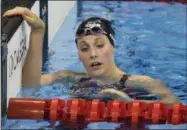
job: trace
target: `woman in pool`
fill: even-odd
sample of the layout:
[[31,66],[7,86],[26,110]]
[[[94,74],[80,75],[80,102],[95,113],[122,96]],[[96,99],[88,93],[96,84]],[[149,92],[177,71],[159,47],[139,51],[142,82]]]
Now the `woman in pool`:
[[146,102],[152,102],[151,99],[156,100],[159,95],[160,101],[169,104],[173,104],[179,101],[175,95],[168,89],[162,81],[143,75],[130,75],[120,69],[116,65],[114,61],[115,44],[114,41],[115,33],[109,21],[102,18],[94,17],[88,19],[82,22],[78,28],[76,35],[75,41],[77,46],[79,59],[81,60],[85,68],[85,72],[74,72],[70,70],[62,70],[53,74],[41,74],[42,62],[42,53],[43,39],[45,31],[45,26],[42,20],[35,14],[27,8],[17,7],[13,9],[8,11],[3,15],[6,16],[21,15],[27,22],[31,26],[30,41],[30,45],[25,61],[22,73],[22,82],[24,86],[32,87],[46,85],[62,79],[68,79],[65,81],[69,81],[76,83],[72,88],[71,94],[82,97],[86,96],[87,97],[91,96],[94,97],[108,97],[114,99],[119,99],[125,101],[132,101],[133,99],[137,99],[142,100]]

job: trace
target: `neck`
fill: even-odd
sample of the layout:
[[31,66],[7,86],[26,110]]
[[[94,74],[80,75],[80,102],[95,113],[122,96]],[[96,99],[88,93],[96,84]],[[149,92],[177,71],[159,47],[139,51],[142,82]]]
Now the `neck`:
[[110,84],[118,82],[121,78],[121,76],[125,73],[123,72],[118,68],[114,65],[113,65],[111,69],[109,70],[111,71],[109,71],[102,76],[98,77],[96,77],[92,78],[97,81],[99,82],[97,83],[106,84]]

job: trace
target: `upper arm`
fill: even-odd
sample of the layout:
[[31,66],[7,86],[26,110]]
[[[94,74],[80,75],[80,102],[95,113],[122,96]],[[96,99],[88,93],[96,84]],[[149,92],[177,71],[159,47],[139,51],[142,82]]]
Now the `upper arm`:
[[150,85],[151,82],[152,84],[153,80],[151,77],[142,75],[133,75],[129,76],[129,77],[126,82],[126,86],[129,87],[144,87]]

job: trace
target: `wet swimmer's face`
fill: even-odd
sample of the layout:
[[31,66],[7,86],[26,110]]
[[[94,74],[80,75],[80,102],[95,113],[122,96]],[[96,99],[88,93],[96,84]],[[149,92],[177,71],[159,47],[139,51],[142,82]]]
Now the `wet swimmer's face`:
[[114,47],[110,44],[109,40],[106,35],[102,34],[103,35],[88,35],[80,39],[78,39],[77,44],[79,57],[83,64],[89,76],[94,77],[99,77],[103,75],[110,69],[114,62]]

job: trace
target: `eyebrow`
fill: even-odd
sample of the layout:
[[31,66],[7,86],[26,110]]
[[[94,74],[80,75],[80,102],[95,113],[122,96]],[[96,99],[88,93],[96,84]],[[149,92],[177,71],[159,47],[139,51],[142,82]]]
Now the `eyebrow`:
[[101,37],[97,37],[99,38],[94,39],[94,41],[101,40],[103,39]]
[[79,44],[82,44],[80,45],[85,44],[89,44],[87,42],[83,40],[82,42],[81,40]]

